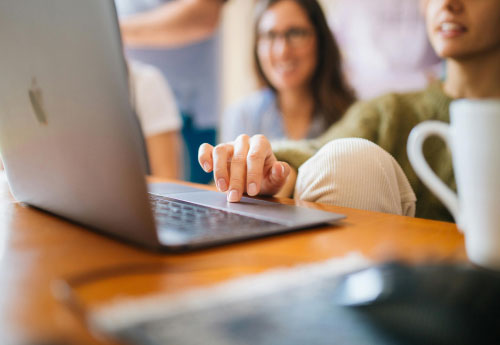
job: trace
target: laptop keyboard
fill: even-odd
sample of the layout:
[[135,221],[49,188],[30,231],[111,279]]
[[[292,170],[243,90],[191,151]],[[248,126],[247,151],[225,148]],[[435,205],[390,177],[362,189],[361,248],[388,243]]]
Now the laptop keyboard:
[[189,203],[173,199],[168,197],[150,194],[150,200],[155,217],[157,226],[160,231],[166,230],[170,231],[175,230],[191,236],[205,240],[210,239],[245,237],[249,235],[263,235],[283,228],[283,225],[242,215],[208,207]]

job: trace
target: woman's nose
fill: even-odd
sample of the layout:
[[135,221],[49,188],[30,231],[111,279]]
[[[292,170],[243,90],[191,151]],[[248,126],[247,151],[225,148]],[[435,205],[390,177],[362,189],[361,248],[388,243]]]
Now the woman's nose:
[[464,7],[463,2],[465,0],[443,0],[443,7],[447,10],[453,13],[458,13],[462,11]]
[[290,52],[290,48],[291,49],[289,40],[284,36],[280,36],[275,39],[273,46],[273,53],[276,55],[281,56],[286,55]]

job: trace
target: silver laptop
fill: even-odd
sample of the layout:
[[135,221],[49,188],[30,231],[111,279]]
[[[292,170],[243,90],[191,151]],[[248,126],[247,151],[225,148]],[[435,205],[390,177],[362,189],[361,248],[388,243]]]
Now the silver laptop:
[[1,0],[0,5],[0,150],[12,193],[17,200],[99,231],[146,247],[179,250],[199,248],[284,232],[339,220],[343,215],[246,198],[239,203],[227,203],[225,194],[174,184],[154,184],[147,186],[145,181],[146,163],[144,146],[138,121],[129,103],[127,75],[114,3],[110,0]]

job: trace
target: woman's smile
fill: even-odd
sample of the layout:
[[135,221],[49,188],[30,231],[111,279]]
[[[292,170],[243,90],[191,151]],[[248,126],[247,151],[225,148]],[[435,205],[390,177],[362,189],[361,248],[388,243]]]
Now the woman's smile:
[[439,25],[437,29],[442,38],[453,38],[462,36],[467,32],[467,28],[463,25],[457,22],[448,21],[444,21]]

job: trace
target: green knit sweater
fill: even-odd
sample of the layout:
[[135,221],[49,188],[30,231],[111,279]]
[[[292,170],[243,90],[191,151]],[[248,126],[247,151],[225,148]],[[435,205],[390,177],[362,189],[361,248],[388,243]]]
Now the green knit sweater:
[[[393,156],[401,166],[407,177],[417,197],[416,217],[450,221],[452,217],[441,202],[426,188],[416,175],[409,162],[406,151],[406,147],[409,134],[412,128],[419,123],[426,120],[437,120],[449,123],[449,106],[451,99],[443,92],[441,83],[434,83],[423,91],[401,94],[388,94],[369,101],[361,101],[354,104],[347,112],[342,119],[333,125],[321,137],[312,140],[273,142],[273,149],[278,159],[287,162],[296,169],[317,152],[323,145],[334,139],[353,137],[365,138],[379,145]],[[455,183],[452,169],[451,156],[445,144],[437,138],[429,138],[424,145],[424,154],[430,166],[447,185],[455,190]]]

